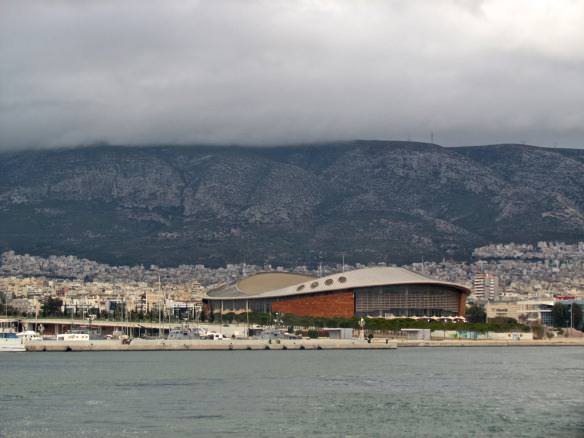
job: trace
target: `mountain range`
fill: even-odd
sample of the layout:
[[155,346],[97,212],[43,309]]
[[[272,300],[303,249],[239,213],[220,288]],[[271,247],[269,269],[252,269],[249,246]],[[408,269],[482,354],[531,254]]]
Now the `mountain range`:
[[340,261],[344,254],[347,261],[402,263],[425,259],[469,258],[474,247],[494,242],[535,242],[539,240],[575,241],[584,239],[584,150],[537,147],[513,144],[448,148],[426,143],[387,141],[357,141],[312,145],[269,147],[201,146],[99,146],[0,153],[0,252],[9,249],[38,255],[71,254],[113,264],[157,264],[163,266],[202,263],[211,266],[243,262],[291,265]]

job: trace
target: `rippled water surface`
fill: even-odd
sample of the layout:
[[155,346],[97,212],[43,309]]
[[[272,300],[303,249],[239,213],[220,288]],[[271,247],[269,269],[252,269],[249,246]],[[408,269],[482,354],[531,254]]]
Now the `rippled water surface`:
[[405,348],[389,351],[289,351],[39,353],[0,353],[0,437],[129,437],[254,436],[269,437],[336,436],[455,437],[584,437],[584,348],[497,348]]

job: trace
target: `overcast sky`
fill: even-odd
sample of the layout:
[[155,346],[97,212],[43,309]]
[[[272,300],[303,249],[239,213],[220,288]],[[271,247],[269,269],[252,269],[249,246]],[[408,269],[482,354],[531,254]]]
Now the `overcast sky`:
[[584,1],[556,0],[424,0],[304,1],[282,0],[246,1],[129,1],[42,1],[2,0],[0,7],[0,149],[59,146],[105,142],[118,144],[197,143],[278,144],[363,138],[429,141],[432,131],[436,143],[450,146],[524,141],[531,144],[584,147]]

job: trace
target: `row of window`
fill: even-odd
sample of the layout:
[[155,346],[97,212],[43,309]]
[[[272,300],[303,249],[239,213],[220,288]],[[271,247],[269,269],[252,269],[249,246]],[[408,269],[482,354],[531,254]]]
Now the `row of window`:
[[390,286],[355,289],[355,309],[357,314],[373,314],[398,313],[403,314],[402,310],[413,312],[415,308],[420,310],[421,315],[410,315],[414,316],[446,316],[438,312],[458,313],[460,292],[450,288],[437,285],[399,285],[397,286]]
[[457,316],[458,312],[442,309],[418,309],[414,308],[408,309],[403,309],[399,308],[395,309],[390,309],[362,311],[356,312],[355,316],[360,318],[361,317],[387,318],[398,317],[440,317]]
[[[332,285],[334,283],[334,279],[330,278],[329,278],[324,281],[324,285],[328,286]],[[317,288],[319,286],[319,282],[318,281],[314,281],[310,284],[310,288],[313,289]],[[337,279],[339,283],[344,283],[348,280],[345,276],[341,276]],[[305,289],[305,285],[303,284],[297,287],[296,291],[301,291]]]

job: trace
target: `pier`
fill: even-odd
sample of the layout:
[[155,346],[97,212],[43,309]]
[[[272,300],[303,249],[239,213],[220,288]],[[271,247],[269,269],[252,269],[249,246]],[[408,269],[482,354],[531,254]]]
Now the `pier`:
[[551,340],[456,340],[434,341],[416,341],[375,339],[370,344],[366,341],[357,339],[347,340],[338,340],[322,338],[316,339],[283,340],[273,341],[254,339],[239,339],[219,341],[203,340],[148,340],[136,338],[127,343],[116,340],[98,340],[86,342],[78,341],[74,342],[60,341],[42,341],[30,342],[25,345],[27,352],[47,352],[118,351],[205,351],[284,350],[389,350],[399,348],[418,347],[441,348],[466,347],[470,348],[479,347],[584,347],[584,339],[578,338],[559,338]]
[[208,351],[280,350],[384,350],[397,348],[397,342],[393,341],[368,343],[362,340],[342,340],[320,339],[284,340],[274,341],[250,339],[240,339],[219,341],[203,340],[154,340],[134,339],[129,342],[121,342],[117,340],[99,340],[86,342],[46,341],[30,342],[25,345],[27,352],[62,352],[103,351]]

